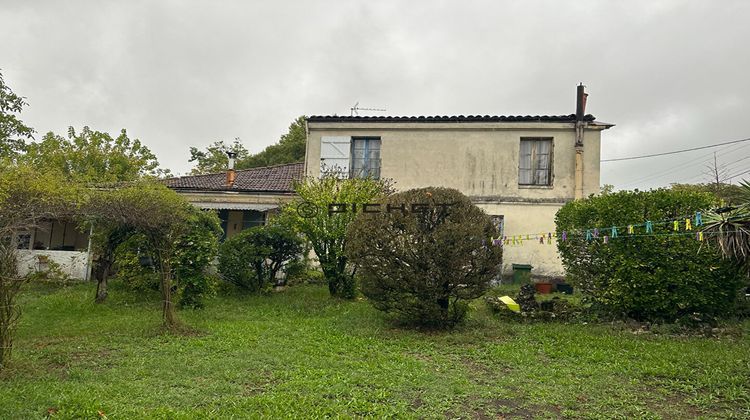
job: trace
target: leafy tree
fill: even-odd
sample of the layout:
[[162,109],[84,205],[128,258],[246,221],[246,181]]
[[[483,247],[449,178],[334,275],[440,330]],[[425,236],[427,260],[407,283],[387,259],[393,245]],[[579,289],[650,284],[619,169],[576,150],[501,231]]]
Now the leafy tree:
[[277,275],[286,263],[298,258],[303,250],[302,240],[296,233],[287,226],[277,223],[272,223],[268,225],[259,226],[244,230],[228,239],[222,244],[219,256],[219,270],[224,279],[253,292],[261,291],[277,283]]
[[66,216],[74,217],[76,213],[76,204],[80,193],[76,188],[65,183],[55,173],[39,172],[27,167],[9,166],[0,168],[0,370],[10,357],[13,344],[13,335],[20,313],[15,301],[26,279],[17,272],[17,252],[15,240],[20,232],[28,232],[40,226],[43,221]]
[[[622,191],[568,203],[559,210],[556,216],[557,232],[566,232],[566,240],[558,239],[558,249],[570,281],[577,286],[594,308],[611,317],[625,317],[649,321],[671,321],[731,314],[734,309],[741,281],[736,265],[722,258],[717,248],[696,239],[697,228],[685,232],[685,218],[693,219],[696,211],[703,212],[716,204],[716,198],[709,193],[662,189],[648,191]],[[646,233],[645,221],[652,221],[653,233]],[[630,235],[627,230],[627,225],[638,225]],[[599,238],[593,238],[594,228],[599,229]],[[678,220],[678,233],[674,229],[673,220]],[[616,239],[611,229],[619,226]],[[607,244],[604,240],[605,235],[611,238]],[[593,234],[587,239],[586,231]]]
[[327,281],[331,295],[347,298],[354,298],[356,294],[356,285],[353,271],[347,266],[348,258],[345,253],[347,227],[355,218],[357,213],[352,210],[354,204],[359,206],[365,203],[372,203],[390,193],[390,185],[388,181],[356,178],[340,180],[335,173],[328,173],[319,178],[308,178],[294,186],[298,198],[282,208],[283,217],[289,218],[291,224],[306,237],[315,252]]
[[301,116],[292,122],[286,134],[282,135],[278,143],[267,147],[258,154],[252,155],[238,161],[238,168],[242,169],[298,162],[303,161],[305,156],[306,142],[305,116]]
[[[231,145],[227,145],[224,141],[217,141],[207,147],[205,151],[201,151],[194,147],[190,147],[190,152],[191,156],[188,162],[195,162],[196,166],[189,172],[193,175],[222,172],[226,170],[228,166],[228,160],[227,151],[231,151],[237,154],[236,158],[238,162],[241,162],[249,156],[248,150],[243,146],[238,137]],[[235,168],[240,168],[241,163],[237,163]]]
[[18,153],[22,151],[25,146],[25,139],[31,139],[34,132],[34,130],[23,123],[16,114],[21,113],[24,106],[28,105],[24,97],[19,96],[12,91],[10,87],[6,85],[2,74],[0,71],[0,161],[5,160],[14,160]]
[[458,191],[453,189],[428,187],[394,194],[382,201],[377,212],[360,214],[348,228],[346,252],[356,266],[362,283],[362,291],[377,309],[393,314],[401,321],[439,327],[450,327],[462,320],[466,313],[469,301],[483,295],[490,286],[490,281],[499,274],[502,257],[502,247],[490,245],[490,238],[499,235],[489,216]]
[[85,126],[79,134],[70,126],[67,138],[49,132],[38,143],[30,143],[25,154],[20,158],[21,162],[37,168],[51,168],[58,171],[69,180],[81,182],[109,182],[132,181],[145,177],[168,176],[168,171],[160,169],[156,156],[137,139],[130,140],[124,128],[115,139],[108,133],[96,131]]
[[180,324],[176,317],[173,299],[173,279],[179,253],[179,239],[193,228],[190,222],[194,208],[175,192],[160,184],[142,183],[115,190],[100,191],[87,202],[85,212],[96,226],[105,226],[110,229],[118,228],[131,230],[145,237],[144,245],[154,252],[156,266],[160,273],[162,300],[162,310],[165,326],[170,329],[179,329]]
[[237,153],[235,169],[243,169],[298,162],[303,161],[305,156],[306,140],[305,117],[301,116],[292,122],[287,133],[282,135],[278,143],[269,146],[259,153],[251,155],[237,138],[230,146],[222,141],[215,142],[202,151],[194,147],[190,148],[191,157],[188,162],[196,162],[196,166],[191,171],[191,175],[222,172],[227,169],[228,161],[226,151],[233,151]]

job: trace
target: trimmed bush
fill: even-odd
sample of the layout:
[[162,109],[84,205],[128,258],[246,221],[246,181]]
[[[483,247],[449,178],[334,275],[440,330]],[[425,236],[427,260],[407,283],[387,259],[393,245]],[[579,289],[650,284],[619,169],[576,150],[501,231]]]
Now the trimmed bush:
[[273,223],[268,225],[255,227],[244,230],[228,239],[221,245],[219,253],[219,271],[224,279],[252,292],[256,292],[266,290],[277,283],[277,273],[288,263],[298,259],[304,248],[301,238],[293,231],[285,225]]
[[[714,205],[714,198],[708,193],[659,189],[646,192],[628,191],[607,194],[569,203],[559,210],[556,217],[557,232],[567,231],[567,240],[563,242],[558,234],[558,248],[570,281],[585,295],[588,302],[608,316],[632,318],[641,321],[674,321],[685,317],[698,318],[732,314],[742,280],[736,266],[723,258],[709,242],[697,242],[694,231],[685,231],[684,219],[693,217],[696,211],[704,211]],[[625,229],[620,229],[618,236],[605,244],[602,237],[611,234],[610,227],[642,224],[646,221],[653,221],[653,234],[646,234],[643,225],[632,236]],[[584,231],[598,227],[601,231],[599,239],[586,240]],[[674,232],[671,221],[680,218],[681,232]]]
[[[347,255],[356,266],[362,292],[378,309],[394,315],[396,319],[407,323],[428,325],[434,327],[451,327],[464,318],[468,301],[484,294],[489,287],[491,279],[498,274],[502,255],[501,246],[490,246],[489,238],[497,233],[489,217],[458,190],[432,187],[411,190],[389,196],[382,202],[378,213],[361,213],[347,231]],[[386,211],[403,206],[407,211]]]

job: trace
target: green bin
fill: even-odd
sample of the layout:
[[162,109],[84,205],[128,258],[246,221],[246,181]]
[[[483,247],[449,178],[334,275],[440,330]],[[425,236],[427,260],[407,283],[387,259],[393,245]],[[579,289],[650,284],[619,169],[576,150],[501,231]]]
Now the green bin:
[[530,283],[530,274],[533,267],[528,264],[512,264],[513,276],[513,284],[526,284]]

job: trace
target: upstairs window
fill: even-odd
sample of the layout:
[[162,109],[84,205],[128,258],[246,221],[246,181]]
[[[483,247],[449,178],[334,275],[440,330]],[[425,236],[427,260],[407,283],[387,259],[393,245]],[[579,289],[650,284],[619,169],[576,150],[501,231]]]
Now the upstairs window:
[[351,143],[350,177],[355,178],[368,178],[380,179],[380,159],[381,139],[377,137],[365,137],[361,138],[353,137]]
[[522,138],[520,144],[519,177],[519,185],[542,186],[548,186],[552,185],[552,147],[553,143],[551,138]]

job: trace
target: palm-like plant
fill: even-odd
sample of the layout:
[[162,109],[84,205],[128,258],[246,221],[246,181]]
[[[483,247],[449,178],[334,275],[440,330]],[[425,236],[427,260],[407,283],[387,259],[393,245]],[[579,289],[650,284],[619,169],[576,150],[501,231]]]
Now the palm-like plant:
[[739,183],[743,189],[738,206],[734,207],[710,211],[706,215],[703,231],[707,238],[715,242],[725,257],[733,259],[746,268],[750,270],[750,182],[744,180]]

